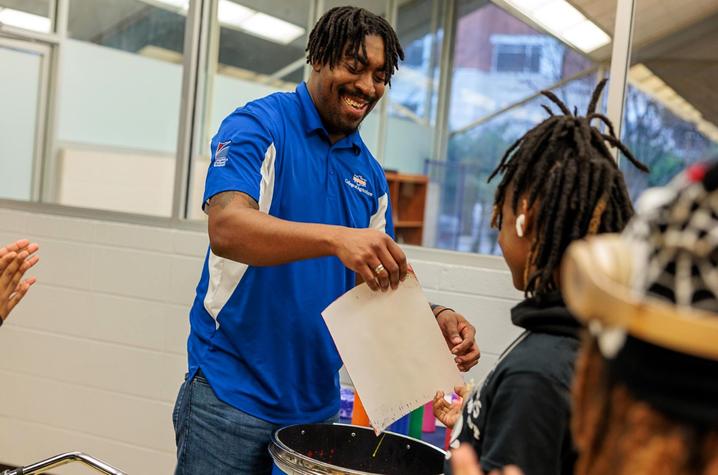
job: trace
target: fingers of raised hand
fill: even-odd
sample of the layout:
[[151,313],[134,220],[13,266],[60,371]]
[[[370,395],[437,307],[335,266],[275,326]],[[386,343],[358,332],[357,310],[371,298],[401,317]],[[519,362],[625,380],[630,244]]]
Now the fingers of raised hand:
[[17,252],[22,249],[30,245],[29,240],[25,239],[21,239],[13,243],[10,243],[0,248],[0,258],[8,252]]
[[[18,284],[14,293],[10,297],[8,301],[7,312],[8,314],[22,299],[26,294],[31,286],[36,282],[36,278],[30,278]],[[7,315],[4,316],[7,317]]]
[[16,286],[26,271],[35,265],[40,260],[36,254],[31,256],[27,249],[24,249],[17,253],[13,251],[8,253],[0,259],[0,286],[4,292],[8,292],[14,290]]
[[25,250],[18,253],[11,251],[0,259],[0,265],[2,268],[2,274],[0,274],[0,285],[7,286],[24,261],[27,257],[27,253]]
[[13,251],[9,251],[4,254],[5,255],[0,256],[0,277],[2,276],[9,265],[15,258],[17,254]]
[[39,256],[35,255],[32,255],[23,262],[20,267],[20,271],[23,273],[30,269],[31,268],[39,262]]

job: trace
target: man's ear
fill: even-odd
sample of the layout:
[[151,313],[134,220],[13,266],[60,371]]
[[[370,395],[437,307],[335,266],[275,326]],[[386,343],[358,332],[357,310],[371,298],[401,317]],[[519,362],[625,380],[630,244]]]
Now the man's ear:
[[322,65],[317,62],[313,62],[315,63],[311,63],[311,67],[313,71],[318,73],[322,69]]

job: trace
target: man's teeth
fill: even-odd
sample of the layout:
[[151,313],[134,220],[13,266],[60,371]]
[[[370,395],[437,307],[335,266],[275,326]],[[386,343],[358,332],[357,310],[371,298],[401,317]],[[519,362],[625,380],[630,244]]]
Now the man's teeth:
[[364,102],[357,101],[345,96],[343,99],[347,104],[356,109],[361,109],[365,106]]

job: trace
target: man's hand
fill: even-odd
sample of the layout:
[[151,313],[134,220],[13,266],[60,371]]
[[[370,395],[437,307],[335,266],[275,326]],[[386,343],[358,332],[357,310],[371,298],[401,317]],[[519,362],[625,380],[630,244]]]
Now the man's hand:
[[435,417],[444,424],[448,428],[452,430],[461,413],[464,399],[469,395],[469,387],[465,385],[463,386],[457,386],[454,388],[454,392],[459,395],[459,399],[450,403],[445,400],[443,391],[437,391],[437,392],[432,402],[432,407]]
[[405,279],[407,271],[407,262],[405,254],[397,244],[385,233],[375,229],[338,228],[334,240],[335,254],[347,268],[357,273],[372,290],[380,290],[396,289],[401,281]]
[[262,212],[253,197],[239,191],[227,191],[213,195],[206,207],[211,251],[217,256],[253,266],[275,266],[306,259],[328,256],[337,256],[344,265],[362,278],[372,290],[397,288],[400,281],[405,278],[407,271],[406,257],[398,245],[385,233],[376,229],[359,229],[333,225],[287,221]]
[[[481,469],[477,460],[475,451],[469,444],[464,443],[457,449],[452,451],[451,458],[452,473],[455,475],[485,475]],[[501,470],[493,470],[487,475],[522,475],[521,470],[514,466],[508,466]]]
[[475,365],[476,365],[480,357],[480,351],[475,340],[476,329],[462,315],[450,309],[445,310],[440,306],[434,309],[434,314],[440,314],[436,318],[449,348],[454,355],[457,366],[460,371],[465,372]]
[[7,245],[0,248],[0,317],[4,320],[8,317],[10,313],[25,295],[30,287],[36,282],[35,278],[31,278],[21,282],[23,274],[38,262],[39,257],[33,254],[39,249],[38,245],[23,239]]

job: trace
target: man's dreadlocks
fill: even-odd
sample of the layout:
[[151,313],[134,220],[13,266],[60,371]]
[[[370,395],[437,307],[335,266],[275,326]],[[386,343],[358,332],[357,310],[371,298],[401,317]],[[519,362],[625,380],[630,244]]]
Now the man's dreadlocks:
[[[509,187],[512,191],[511,208],[516,213],[520,199],[525,198],[529,209],[537,205],[535,236],[526,264],[525,283],[525,296],[541,296],[557,288],[554,274],[569,243],[590,234],[621,231],[633,214],[633,208],[620,170],[607,145],[619,149],[632,164],[645,173],[649,169],[636,159],[626,146],[620,142],[609,119],[595,110],[600,96],[607,80],[603,78],[594,91],[585,117],[575,114],[551,91],[540,92],[561,109],[562,115],[555,115],[549,106],[541,105],[550,116],[516,141],[507,151],[488,180],[503,172],[503,177],[496,190],[492,226],[501,227],[502,209]],[[603,133],[590,123],[596,119],[607,125],[608,133]]]
[[323,15],[311,31],[307,47],[307,63],[314,64],[329,65],[332,69],[346,56],[351,56],[361,63],[366,62],[367,55],[365,41],[366,35],[378,35],[383,39],[385,54],[385,64],[383,70],[385,74],[385,84],[390,84],[391,77],[398,68],[399,60],[404,60],[404,53],[394,29],[385,19],[362,8],[346,6],[332,8]]

